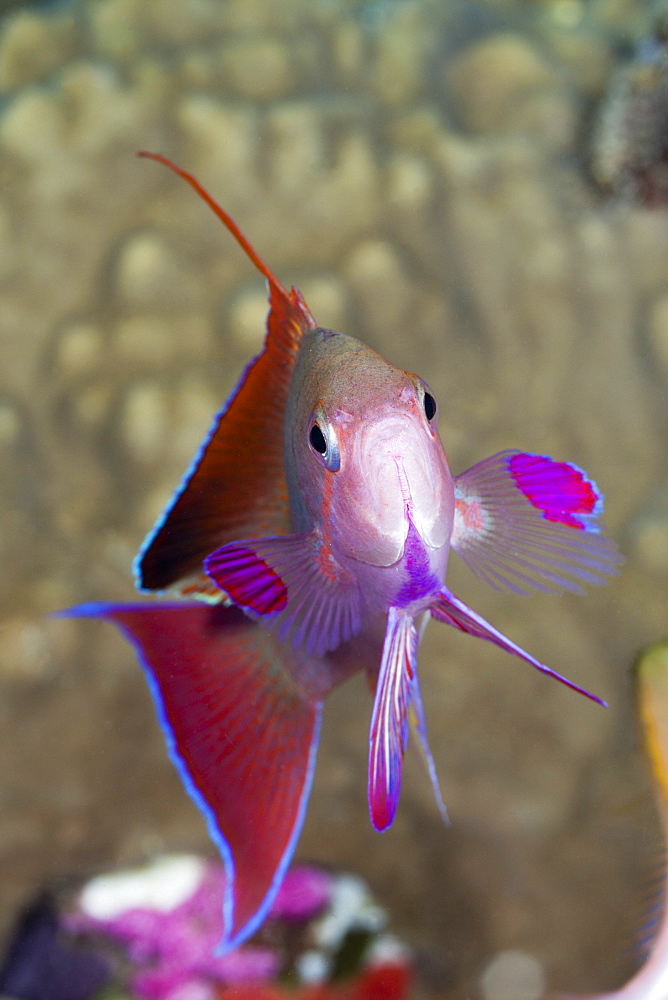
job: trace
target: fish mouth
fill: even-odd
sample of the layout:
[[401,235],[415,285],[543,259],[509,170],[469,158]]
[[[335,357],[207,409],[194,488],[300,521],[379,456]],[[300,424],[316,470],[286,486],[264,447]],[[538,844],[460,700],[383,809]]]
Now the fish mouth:
[[[432,550],[442,547],[448,539],[451,528],[452,488],[450,475],[440,441],[422,422],[406,417],[402,419],[392,418],[372,423],[357,436],[355,450],[355,465],[360,474],[355,493],[357,502],[350,512],[358,527],[355,557],[373,565],[390,566],[402,557],[411,522],[425,546]],[[360,544],[362,534],[367,540]]]

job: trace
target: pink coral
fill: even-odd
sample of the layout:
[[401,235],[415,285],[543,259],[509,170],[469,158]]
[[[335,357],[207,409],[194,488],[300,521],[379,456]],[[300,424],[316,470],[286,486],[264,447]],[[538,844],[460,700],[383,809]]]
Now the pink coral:
[[[156,871],[170,859],[163,859],[160,863],[137,872],[108,877],[105,884],[105,906],[90,904],[91,893],[82,892],[77,910],[69,915],[66,922],[70,931],[100,933],[122,944],[135,969],[130,983],[134,993],[143,1000],[208,1000],[215,995],[214,986],[222,984],[255,984],[272,982],[281,970],[283,957],[277,951],[268,947],[245,945],[223,956],[215,954],[223,933],[222,904],[225,874],[222,866],[216,862],[201,863],[201,873],[179,901],[154,898]],[[332,876],[313,867],[299,866],[288,871],[268,918],[288,922],[304,922],[322,912],[330,902],[332,891]],[[128,897],[143,901],[125,907],[124,900]],[[114,897],[114,878],[118,885],[118,899]]]

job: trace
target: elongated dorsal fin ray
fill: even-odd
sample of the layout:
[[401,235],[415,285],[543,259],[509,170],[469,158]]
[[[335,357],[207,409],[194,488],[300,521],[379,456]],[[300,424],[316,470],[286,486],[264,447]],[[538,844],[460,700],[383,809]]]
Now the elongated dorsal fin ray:
[[288,499],[283,454],[285,409],[295,361],[303,335],[316,325],[300,293],[294,288],[287,292],[234,223],[192,175],[159,154],[143,153],[138,154],[164,164],[188,182],[216,213],[269,283],[269,313],[263,351],[249,364],[222,410],[218,413],[200,449],[166,509],[143,544],[135,565],[137,584],[143,590],[164,590],[198,573],[205,557],[225,544],[240,538],[282,534],[289,531]]
[[236,240],[257,269],[265,276],[271,286],[273,286],[287,297],[288,293],[231,217],[215,200],[193,174],[178,165],[170,159],[162,154],[141,150],[137,155],[141,158],[147,158],[163,164],[188,183],[213,211]]

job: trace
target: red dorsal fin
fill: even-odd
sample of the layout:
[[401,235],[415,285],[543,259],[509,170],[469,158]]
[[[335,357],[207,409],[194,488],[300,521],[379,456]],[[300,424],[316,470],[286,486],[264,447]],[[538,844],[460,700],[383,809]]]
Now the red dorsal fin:
[[200,570],[203,559],[224,544],[242,538],[281,534],[289,531],[288,503],[283,454],[285,404],[301,338],[316,325],[300,293],[294,287],[289,293],[268,268],[234,222],[191,174],[160,154],[142,152],[138,155],[163,163],[189,183],[218,216],[268,282],[270,305],[264,349],[248,366],[219,414],[177,491],[141,549],[136,566],[138,585],[144,590],[162,590]]

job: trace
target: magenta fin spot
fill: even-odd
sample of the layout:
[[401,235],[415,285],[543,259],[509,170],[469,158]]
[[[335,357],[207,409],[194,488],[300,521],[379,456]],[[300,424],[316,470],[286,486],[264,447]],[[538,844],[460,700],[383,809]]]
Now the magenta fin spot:
[[579,530],[597,530],[593,522],[600,512],[602,497],[595,483],[587,477],[581,469],[570,463],[556,462],[547,456],[522,453],[517,453],[510,456],[508,463],[509,470],[517,486],[533,506],[541,511],[546,520]]
[[205,562],[206,571],[219,587],[226,592],[235,604],[261,615],[271,615],[284,609],[287,603],[287,590],[282,580],[274,570],[251,549],[232,543],[216,551]]

